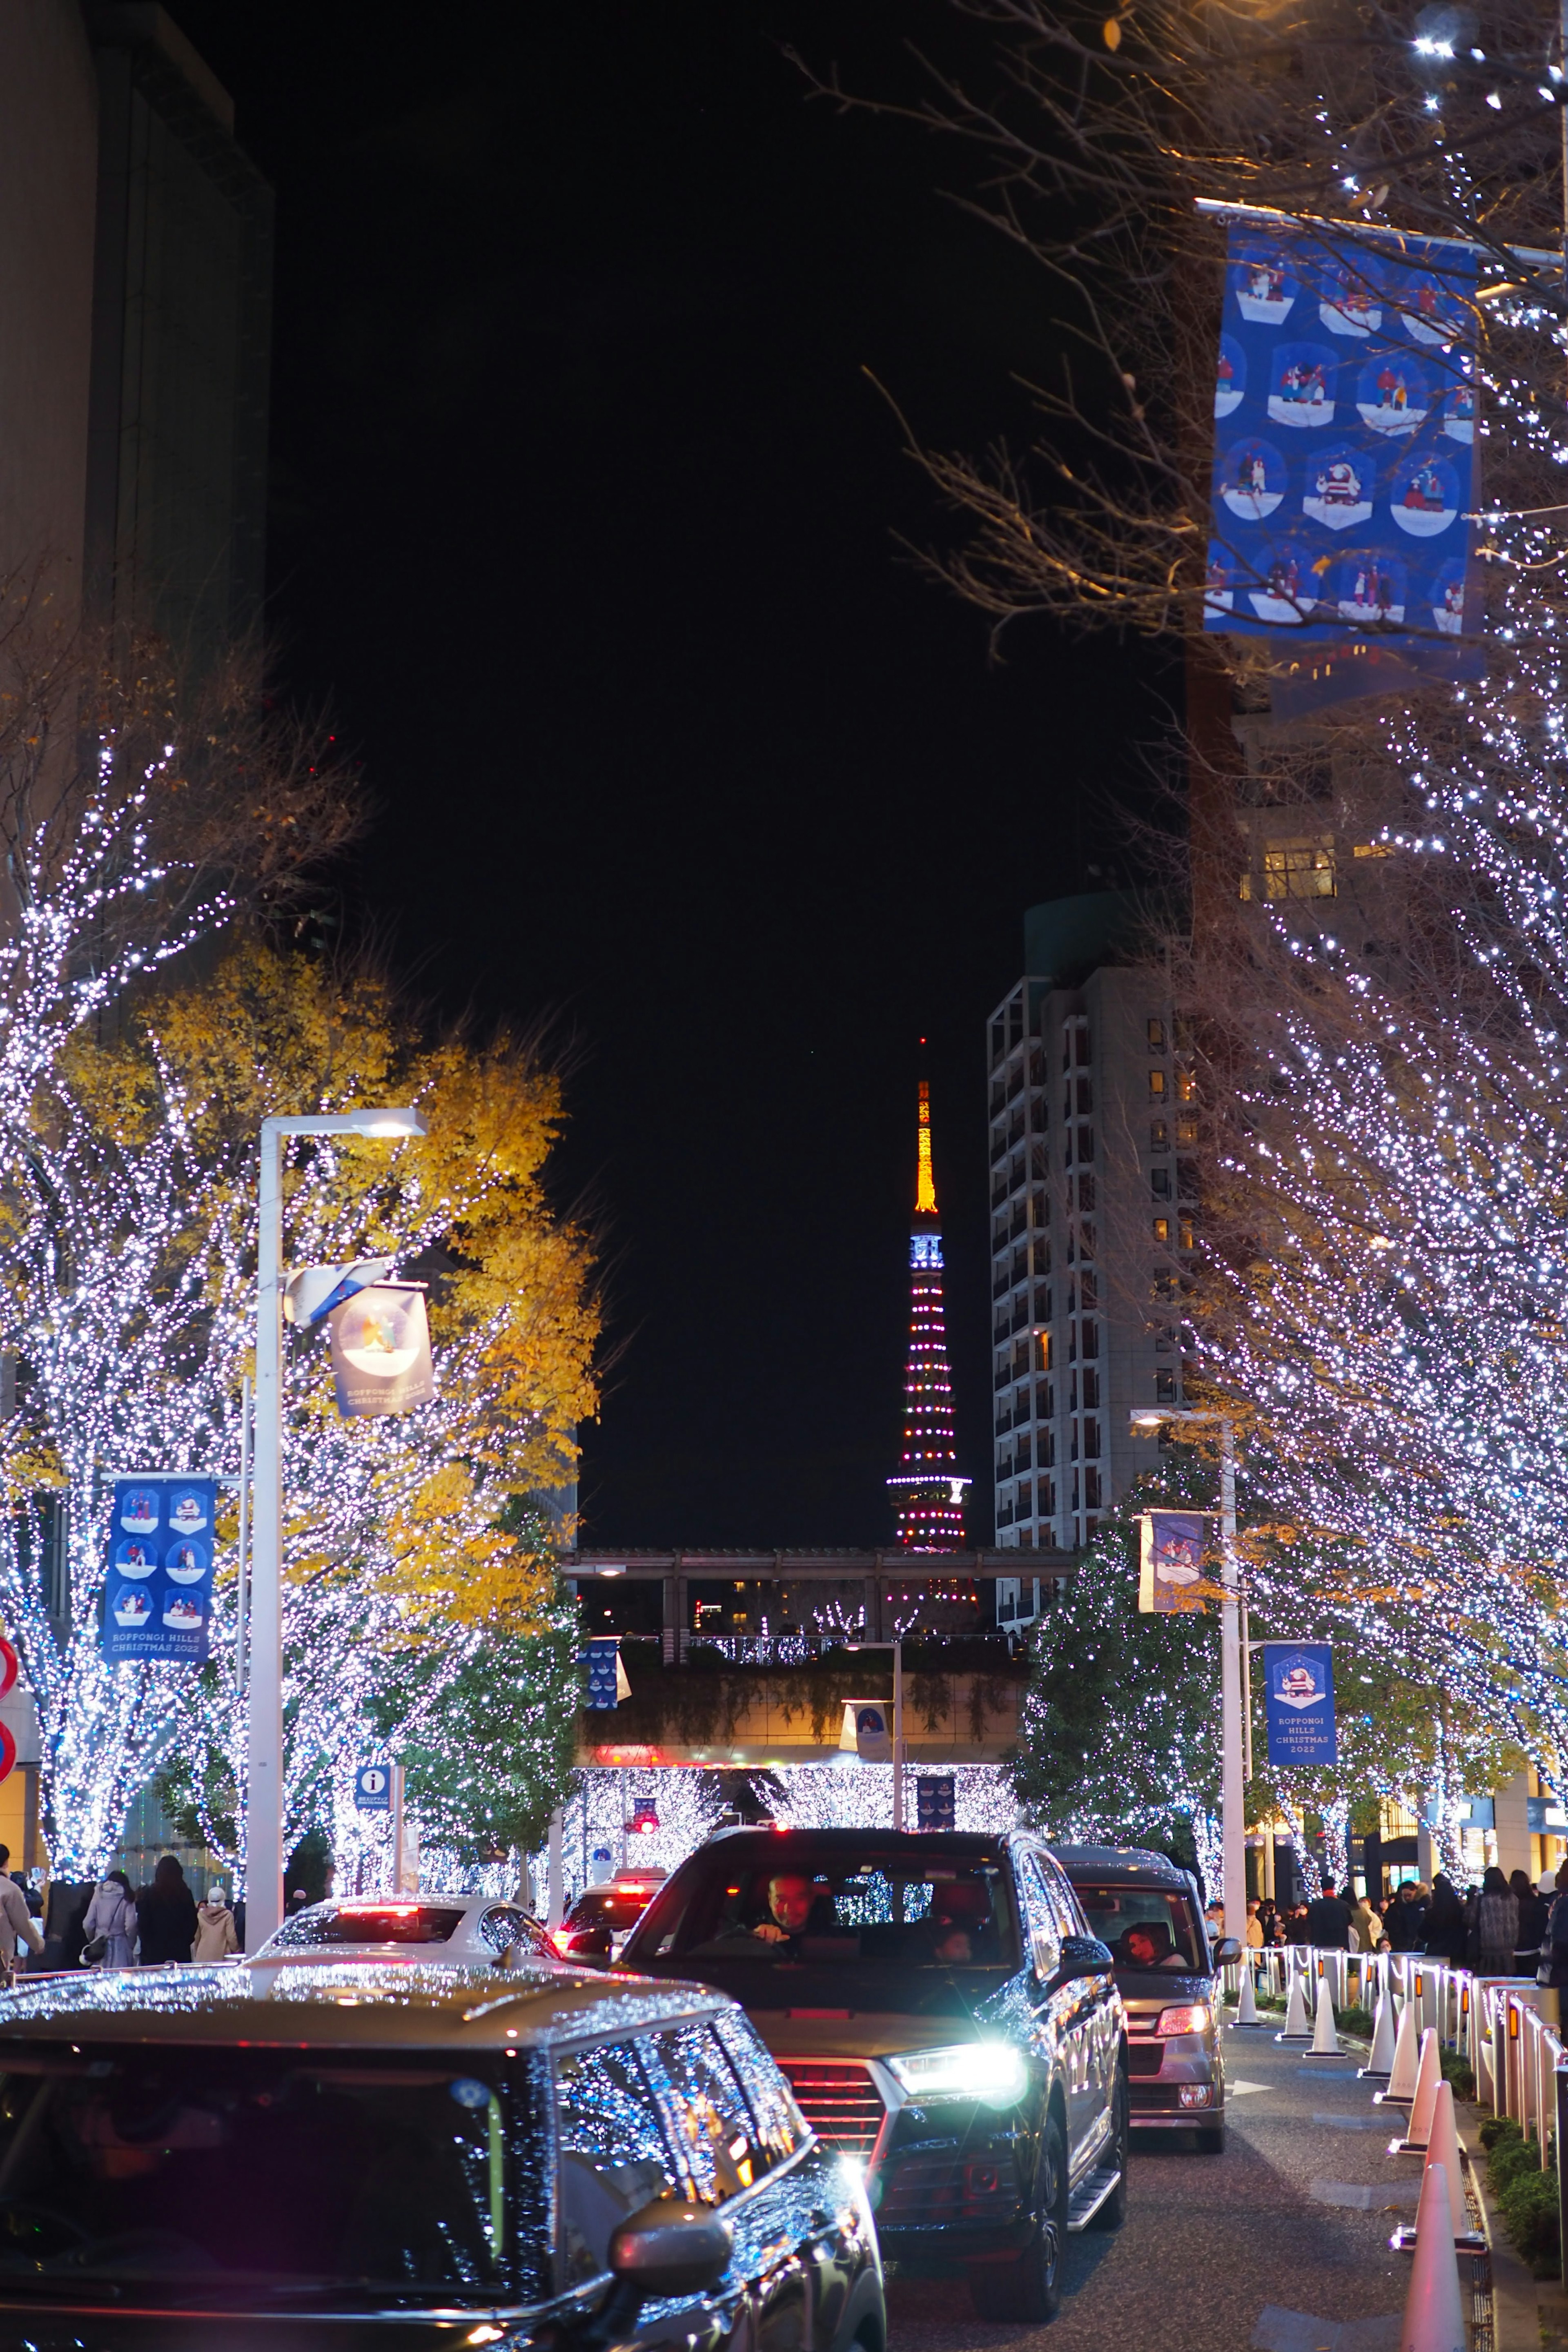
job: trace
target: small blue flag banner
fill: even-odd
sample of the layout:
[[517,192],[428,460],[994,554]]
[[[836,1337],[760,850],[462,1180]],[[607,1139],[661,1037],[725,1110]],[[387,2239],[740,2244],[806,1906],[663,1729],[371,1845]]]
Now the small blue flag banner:
[[1478,255],[1474,247],[1326,224],[1297,224],[1261,215],[1231,222],[1215,389],[1215,436],[1205,629],[1270,640],[1277,657],[1290,656],[1284,703],[1302,709],[1382,688],[1414,671],[1449,677],[1479,674],[1479,609],[1471,544],[1478,409],[1475,360]]
[[1289,1767],[1331,1765],[1338,1762],[1331,1644],[1274,1642],[1263,1643],[1268,1760],[1271,1764]]
[[955,1777],[952,1774],[922,1773],[916,1780],[916,1811],[917,1828],[921,1831],[952,1831],[956,1826]]
[[212,1596],[216,1481],[173,1474],[115,1481],[112,1492],[111,1517],[107,1547],[102,1652],[108,1664],[163,1660],[197,1665],[207,1661]]
[[1203,1610],[1208,1589],[1204,1569],[1206,1521],[1204,1513],[1153,1511],[1142,1515],[1141,1527],[1139,1611],[1143,1613],[1174,1613]]
[[620,1654],[618,1636],[591,1638],[585,1646],[584,1658],[587,1669],[587,1692],[585,1706],[590,1711],[614,1710],[623,1698],[630,1696],[630,1685]]

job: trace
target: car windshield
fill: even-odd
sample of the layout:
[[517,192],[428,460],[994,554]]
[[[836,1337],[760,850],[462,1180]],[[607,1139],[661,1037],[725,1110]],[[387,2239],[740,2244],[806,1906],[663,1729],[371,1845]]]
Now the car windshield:
[[434,1945],[448,1942],[465,1917],[463,1906],[420,1904],[354,1904],[314,1907],[283,1922],[274,1939],[275,1948],[287,1948],[368,1944]]
[[1148,1885],[1086,1883],[1075,1875],[1073,1883],[1092,1932],[1110,1948],[1117,1967],[1129,1969],[1200,1972],[1205,1965],[1205,1944],[1191,1897],[1182,1891]]
[[467,2063],[399,2065],[334,2052],[329,2059],[256,2048],[85,2044],[79,2049],[0,2047],[0,2297],[16,2283],[61,2292],[73,2282],[132,2280],[205,2302],[242,2291],[251,2302],[320,2294],[353,2305],[368,2294],[492,2298],[506,2286],[506,2112],[500,2082]]
[[651,1906],[637,1937],[639,1951],[690,1960],[738,1961],[755,1968],[785,1962],[817,1962],[831,1968],[877,1962],[939,1970],[957,1966],[1013,1969],[1018,1965],[1018,1940],[1007,1875],[999,1860],[921,1860],[902,1848],[879,1850],[873,1837],[853,1851],[816,1849],[807,1841],[778,1842],[744,1858],[721,1851],[695,1858]]

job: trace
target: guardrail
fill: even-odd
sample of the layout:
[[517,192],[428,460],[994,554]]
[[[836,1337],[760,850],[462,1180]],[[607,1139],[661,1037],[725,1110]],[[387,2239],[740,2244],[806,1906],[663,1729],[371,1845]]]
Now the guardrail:
[[[1477,2103],[1517,2122],[1526,2137],[1537,2141],[1542,2170],[1547,2170],[1568,2126],[1568,2048],[1560,2027],[1541,2014],[1542,1989],[1530,1978],[1485,1976],[1421,1954],[1354,1954],[1310,1947],[1289,1947],[1252,1953],[1256,1990],[1288,2001],[1292,1973],[1304,1969],[1329,1985],[1336,2014],[1354,2004],[1373,2013],[1385,1983],[1399,2001],[1415,2005],[1417,2029],[1435,2028],[1440,2044],[1465,2057],[1474,2074]],[[1225,1970],[1226,1992],[1233,1999],[1240,1993],[1240,1962]],[[1568,2215],[1563,2212],[1563,2244],[1568,2249]],[[1559,2162],[1559,2197],[1563,2201],[1565,2168]]]

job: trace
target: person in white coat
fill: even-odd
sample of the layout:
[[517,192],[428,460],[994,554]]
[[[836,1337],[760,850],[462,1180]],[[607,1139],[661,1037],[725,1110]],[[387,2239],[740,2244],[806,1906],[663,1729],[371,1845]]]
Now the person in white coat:
[[14,1968],[19,1940],[37,1955],[44,1950],[44,1938],[32,1917],[23,1890],[8,1874],[9,1848],[0,1843],[0,1965],[7,1979]]
[[137,1936],[137,1913],[130,1885],[124,1872],[111,1871],[100,1881],[83,1920],[84,1955],[102,1938],[105,1947],[90,1964],[117,1969],[131,1967]]

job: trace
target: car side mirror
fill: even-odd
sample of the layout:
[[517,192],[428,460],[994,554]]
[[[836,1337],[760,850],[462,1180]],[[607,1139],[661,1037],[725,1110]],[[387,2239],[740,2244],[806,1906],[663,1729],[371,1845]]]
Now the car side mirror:
[[1214,1954],[1215,1965],[1220,1967],[1229,1965],[1242,1958],[1244,1948],[1239,1940],[1231,1937],[1226,1937],[1220,1941]]
[[626,2343],[645,2300],[691,2296],[716,2286],[729,2267],[734,2245],[731,2229],[717,2214],[701,2205],[667,2199],[647,2205],[620,2224],[608,2241],[608,2265],[614,2281],[607,2296],[583,2326],[570,2331],[566,2340],[574,2352],[598,2352],[598,2348]]
[[1099,1939],[1091,1937],[1070,1936],[1063,1938],[1057,1975],[1058,1980],[1064,1981],[1110,1972],[1114,1969],[1114,1958],[1110,1948]]
[[620,2224],[610,2238],[608,2263],[618,2285],[636,2286],[639,2299],[684,2297],[700,2294],[716,2285],[728,2267],[734,2249],[731,2226],[710,2209],[698,2204],[665,2200],[649,2204]]

